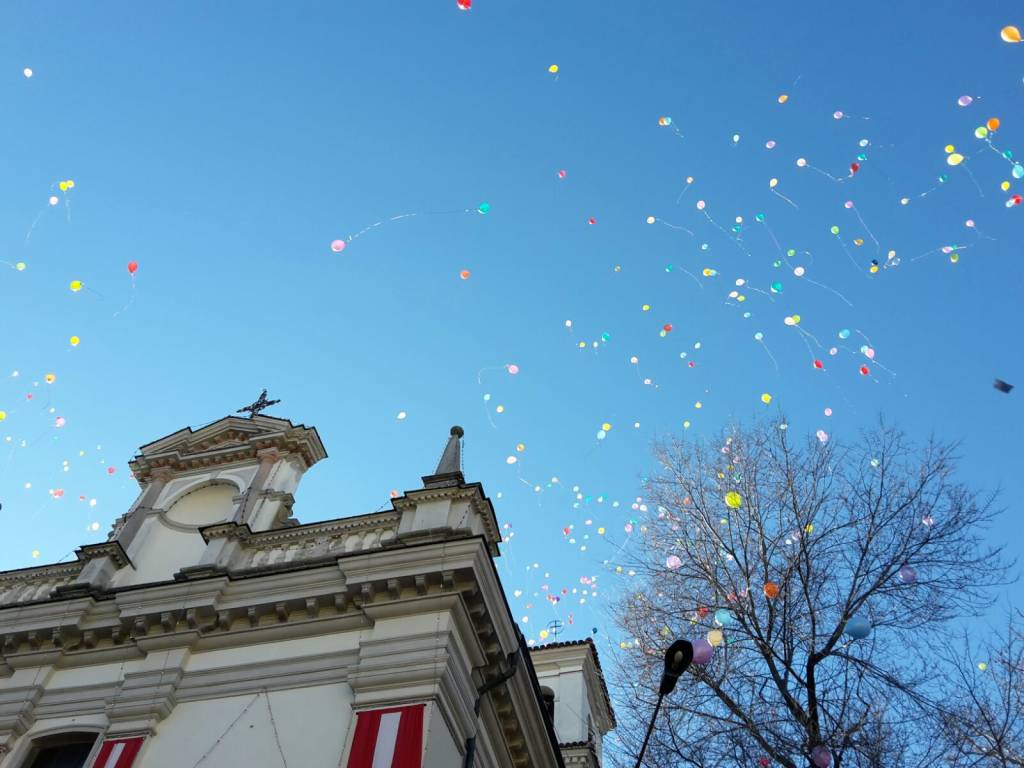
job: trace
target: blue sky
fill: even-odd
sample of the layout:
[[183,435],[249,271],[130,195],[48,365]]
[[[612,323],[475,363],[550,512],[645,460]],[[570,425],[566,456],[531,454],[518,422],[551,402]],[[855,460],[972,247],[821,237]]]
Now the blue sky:
[[[553,618],[575,618],[565,637],[604,627],[602,604],[622,583],[604,567],[623,539],[655,436],[683,430],[709,436],[729,421],[785,413],[793,428],[848,439],[883,413],[914,435],[963,440],[963,477],[982,489],[1002,487],[1007,516],[992,538],[1024,553],[1011,534],[1024,487],[1019,471],[1020,392],[1001,396],[991,379],[1022,383],[1019,238],[1024,207],[1007,208],[1012,165],[974,136],[975,126],[1001,118],[992,146],[1024,155],[1024,48],[1001,43],[998,29],[1024,20],[1013,4],[787,3],[779,6],[658,1],[633,3],[475,1],[469,13],[447,0],[425,2],[104,4],[101,11],[72,3],[7,3],[0,13],[0,262],[0,408],[9,414],[0,427],[0,565],[11,568],[58,560],[80,544],[100,539],[136,495],[126,464],[137,446],[189,424],[207,423],[253,400],[263,386],[285,401],[271,413],[317,426],[331,456],[301,486],[295,511],[304,522],[372,511],[432,469],[451,424],[464,425],[466,474],[482,482],[514,534],[500,563],[512,606],[531,638]],[[556,607],[543,600],[543,586],[570,590]],[[947,143],[967,157],[961,168],[946,165]],[[328,247],[378,223],[337,254]],[[901,263],[870,274],[892,248]],[[773,239],[799,253],[783,266]],[[600,597],[579,603],[594,576]],[[772,177],[799,211],[768,189]],[[938,249],[961,245],[957,264]],[[795,164],[799,157],[843,181]]]

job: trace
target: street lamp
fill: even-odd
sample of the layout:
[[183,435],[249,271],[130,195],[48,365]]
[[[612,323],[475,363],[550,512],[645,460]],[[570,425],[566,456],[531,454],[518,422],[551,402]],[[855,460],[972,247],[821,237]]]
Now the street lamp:
[[664,696],[673,691],[681,675],[690,665],[693,659],[693,645],[687,640],[676,640],[666,651],[664,660],[665,669],[660,682],[658,699],[653,713],[636,763],[634,768],[640,768]]

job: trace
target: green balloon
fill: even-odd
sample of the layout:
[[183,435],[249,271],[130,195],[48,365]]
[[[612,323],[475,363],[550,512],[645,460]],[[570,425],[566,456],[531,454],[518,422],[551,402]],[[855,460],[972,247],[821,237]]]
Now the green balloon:
[[478,207],[478,213],[485,214],[489,213],[491,207],[488,202],[482,202]]

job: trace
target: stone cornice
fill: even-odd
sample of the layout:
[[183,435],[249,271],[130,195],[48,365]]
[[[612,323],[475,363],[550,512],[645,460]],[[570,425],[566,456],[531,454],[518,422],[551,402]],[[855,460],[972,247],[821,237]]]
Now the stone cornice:
[[188,428],[143,446],[129,464],[136,479],[143,485],[152,478],[168,472],[180,473],[199,468],[208,468],[244,462],[295,456],[308,468],[327,456],[326,452],[315,429],[293,424],[287,420],[264,416],[247,419],[230,416],[195,431]]
[[402,496],[392,500],[392,506],[398,513],[414,509],[418,503],[425,501],[447,500],[456,501],[466,500],[470,503],[471,509],[481,518],[488,540],[488,547],[494,557],[499,555],[498,545],[502,539],[493,505],[483,492],[482,483],[469,483],[456,486],[435,487],[409,491]]
[[76,551],[76,555],[79,561],[83,563],[102,557],[109,557],[118,569],[132,564],[127,554],[120,543],[117,540],[95,544],[82,546]]

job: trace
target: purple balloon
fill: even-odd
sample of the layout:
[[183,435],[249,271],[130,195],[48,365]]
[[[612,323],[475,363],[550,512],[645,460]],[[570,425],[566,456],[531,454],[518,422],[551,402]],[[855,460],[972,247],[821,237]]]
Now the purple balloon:
[[714,653],[714,648],[708,640],[702,638],[692,642],[693,648],[693,663],[700,665],[704,665],[710,662]]
[[905,565],[899,569],[899,578],[905,583],[911,584],[916,582],[917,578],[916,572],[912,567]]
[[817,768],[829,768],[832,762],[832,757],[828,749],[820,745],[813,748],[810,756],[812,761]]

